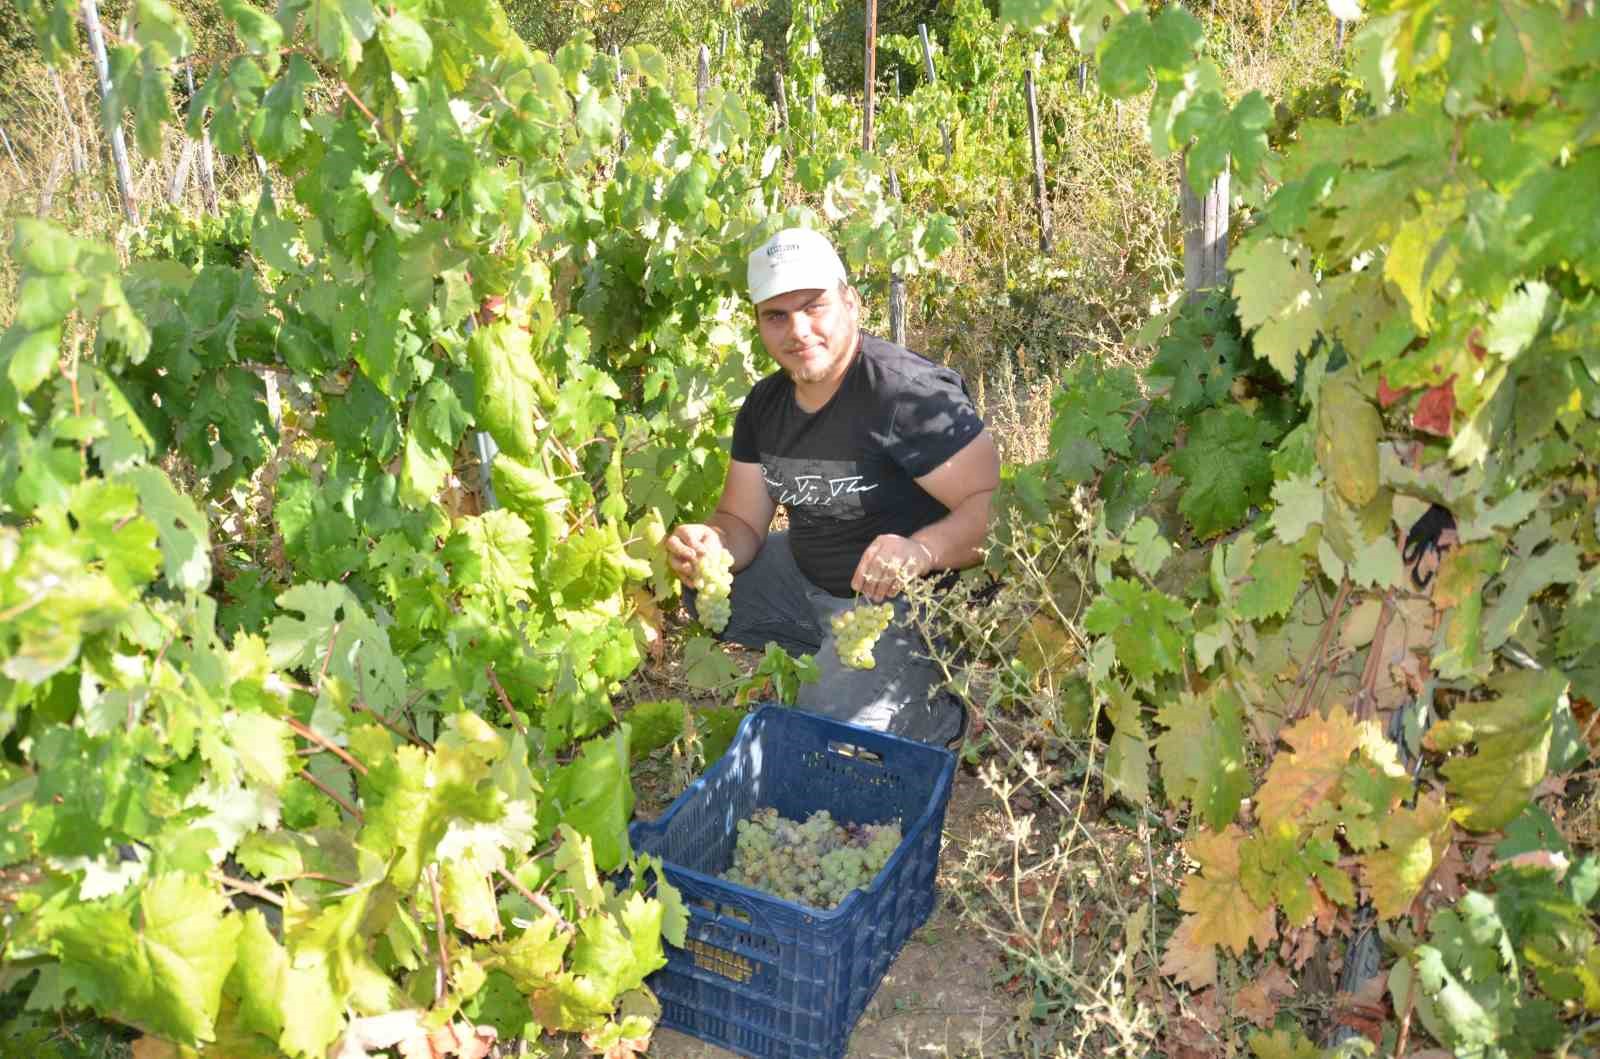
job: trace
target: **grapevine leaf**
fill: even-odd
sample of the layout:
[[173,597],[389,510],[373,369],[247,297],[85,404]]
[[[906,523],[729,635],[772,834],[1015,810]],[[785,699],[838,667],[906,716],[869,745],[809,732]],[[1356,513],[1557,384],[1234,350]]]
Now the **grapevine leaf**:
[[455,926],[468,934],[478,938],[490,938],[499,932],[500,924],[494,891],[489,878],[488,869],[470,852],[443,860],[441,873],[443,906]]
[[1208,538],[1239,525],[1250,508],[1268,498],[1272,482],[1269,447],[1277,438],[1276,428],[1239,407],[1210,409],[1200,415],[1185,446],[1173,456],[1172,465],[1186,485],[1179,507],[1199,537]]
[[1241,878],[1241,845],[1244,835],[1237,827],[1231,825],[1222,832],[1201,831],[1184,846],[1187,852],[1201,866],[1199,871],[1185,878],[1179,898],[1179,907],[1187,914],[1169,943],[1167,959],[1172,959],[1174,954],[1202,947],[1224,946],[1235,954],[1244,955],[1252,941],[1263,951],[1277,933],[1273,908],[1260,906],[1248,895]]
[[1386,812],[1380,817],[1379,832],[1382,848],[1363,854],[1361,860],[1363,876],[1379,917],[1389,919],[1404,915],[1449,844],[1451,823],[1449,807],[1442,796],[1435,793],[1421,799],[1415,808],[1402,807]]
[[1150,69],[1154,68],[1158,77],[1180,73],[1192,62],[1195,49],[1203,35],[1203,27],[1191,14],[1179,7],[1166,7],[1153,18],[1137,12],[1117,20],[1100,44],[1098,56],[1101,86],[1114,98],[1127,98],[1144,90],[1151,84]]
[[1070,6],[1067,0],[1001,0],[1000,9],[1000,16],[1003,21],[1027,30],[1035,29],[1060,20],[1068,13]]
[[1240,618],[1254,622],[1261,622],[1271,617],[1288,615],[1305,580],[1305,563],[1298,551],[1273,540],[1256,552],[1249,571],[1249,581],[1240,588],[1236,600],[1236,610]]
[[1249,1046],[1256,1059],[1321,1059],[1324,1051],[1298,1030],[1275,1030],[1270,1033],[1253,1033],[1249,1040]]
[[1201,696],[1185,692],[1158,711],[1157,720],[1166,730],[1156,739],[1155,752],[1161,766],[1162,781],[1169,798],[1189,799],[1208,827],[1217,830],[1230,824],[1251,785],[1244,752],[1243,701],[1227,684],[1217,684]]
[[514,458],[530,464],[538,459],[539,442],[534,423],[544,399],[551,395],[534,359],[531,334],[507,320],[500,320],[475,331],[468,344],[468,352],[475,378],[476,418],[482,428],[490,432],[499,448]]
[[424,72],[432,61],[433,43],[423,26],[406,12],[391,10],[383,19],[378,28],[380,42],[395,70],[403,76],[409,77]]
[[1380,590],[1399,585],[1405,573],[1403,560],[1398,547],[1393,540],[1386,536],[1380,536],[1358,546],[1349,564],[1349,578],[1357,585]]
[[715,641],[708,637],[694,637],[684,647],[684,675],[690,686],[700,690],[714,691],[725,687],[740,677],[740,670],[736,663],[723,652]]
[[1351,755],[1362,745],[1364,723],[1356,721],[1343,707],[1335,707],[1325,718],[1315,712],[1284,731],[1280,737],[1292,748],[1292,752],[1280,752],[1274,757],[1255,800],[1258,817],[1266,828],[1274,828],[1282,824],[1297,826],[1337,791]]
[[1120,684],[1112,683],[1106,714],[1115,729],[1107,749],[1105,764],[1105,775],[1108,788],[1137,804],[1144,805],[1149,803],[1149,770],[1150,748],[1138,700]]
[[578,609],[593,601],[612,597],[621,589],[631,570],[648,577],[648,566],[639,571],[623,545],[616,522],[607,522],[597,526],[591,526],[569,536],[554,550],[547,568],[550,589],[561,594],[561,604],[568,609]]
[[1107,586],[1104,594],[1096,600],[1085,615],[1085,629],[1098,635],[1109,636],[1115,647],[1117,659],[1138,682],[1145,683],[1164,672],[1176,672],[1181,669],[1189,614],[1181,603],[1163,592],[1117,577]]
[[138,490],[145,514],[155,523],[160,537],[166,580],[177,589],[185,591],[202,591],[211,582],[211,564],[206,520],[191,499],[178,491],[164,473],[153,467],[134,468],[125,476]]
[[250,5],[246,0],[222,0],[221,5],[224,12],[235,24],[241,41],[254,52],[261,53],[276,52],[282,41],[283,31],[277,20]]
[[1174,130],[1181,142],[1194,138],[1186,157],[1186,173],[1191,187],[1200,195],[1231,164],[1247,185],[1256,182],[1260,168],[1270,154],[1266,133],[1272,122],[1272,107],[1259,91],[1251,91],[1230,108],[1223,97],[1216,93],[1203,93],[1179,117]]
[[1443,618],[1439,635],[1445,648],[1436,653],[1435,665],[1441,677],[1455,679],[1480,671],[1487,665],[1483,636],[1484,589],[1490,577],[1497,573],[1505,561],[1502,549],[1491,541],[1457,546],[1449,551],[1439,568],[1434,586],[1434,599],[1437,605],[1448,609]]
[[1571,584],[1577,582],[1580,576],[1579,555],[1576,547],[1571,541],[1563,541],[1552,546],[1541,555],[1525,557],[1513,565],[1500,595],[1488,609],[1483,618],[1483,642],[1485,649],[1491,650],[1499,647],[1518,631],[1526,617],[1530,603],[1534,596],[1554,584]]
[[343,1026],[342,1012],[330,990],[326,976],[315,966],[297,967],[271,932],[261,911],[252,909],[244,913],[238,940],[238,956],[227,981],[227,991],[238,1003],[239,1025],[276,1041],[290,1056],[323,1057]]
[[43,923],[44,934],[61,955],[63,981],[86,1004],[149,1032],[190,1045],[213,1038],[224,980],[234,961],[241,919],[227,914],[228,902],[214,886],[182,872],[157,876],[144,887],[133,907],[112,902],[84,903],[50,912]]
[[5,363],[6,377],[19,395],[25,397],[47,380],[55,368],[59,353],[61,330],[60,325],[50,325],[38,330],[30,330],[19,325],[11,327],[0,341],[0,361]]
[[669,745],[684,733],[689,706],[680,699],[639,702],[629,709],[625,719],[630,728],[629,742],[633,759],[637,761],[657,750]]
[[443,559],[452,567],[452,584],[511,601],[526,600],[534,586],[532,534],[526,522],[508,510],[493,510],[478,516],[462,518],[457,524],[442,553]]
[[1298,474],[1278,479],[1273,485],[1272,496],[1275,505],[1271,518],[1272,528],[1277,539],[1286,544],[1293,544],[1302,540],[1311,527],[1322,523],[1324,504],[1319,476],[1314,474]]
[[612,735],[586,741],[574,761],[555,770],[549,782],[546,801],[540,805],[541,818],[558,819],[591,841],[595,865],[602,871],[612,871],[625,861],[629,849],[626,830],[632,812],[634,797],[628,766],[626,729],[620,729]]
[[1290,241],[1264,236],[1242,242],[1229,257],[1228,268],[1234,273],[1240,323],[1245,329],[1255,331],[1254,349],[1291,383],[1296,378],[1298,358],[1308,353],[1317,334],[1323,329],[1321,294],[1306,260],[1307,254]]
[[268,626],[268,655],[275,668],[299,666],[314,674],[324,672],[358,690],[367,704],[382,713],[397,707],[405,698],[406,678],[405,668],[392,651],[387,633],[366,614],[357,599],[345,586],[336,584],[299,584],[276,597],[280,609],[303,614],[303,618],[283,613]]
[[1479,832],[1505,826],[1519,814],[1546,773],[1556,707],[1567,691],[1568,679],[1556,670],[1510,672],[1497,677],[1490,686],[1497,696],[1489,700],[1459,704],[1447,719],[1437,722],[1426,735],[1426,746],[1445,753],[1475,742],[1477,753],[1452,759],[1442,767],[1449,790],[1458,803],[1454,816],[1465,826]]
[[401,890],[409,890],[420,878],[423,865],[432,858],[452,819],[492,820],[501,813],[504,796],[497,791],[480,789],[479,780],[485,778],[488,771],[468,753],[440,751],[431,757],[418,747],[407,745],[378,760],[359,781],[365,817],[359,840],[361,847],[393,858],[388,878]]
[[1123,543],[1128,549],[1128,556],[1135,570],[1147,578],[1154,578],[1172,552],[1172,546],[1161,534],[1154,520],[1148,517],[1141,517],[1124,536]]
[[510,940],[492,944],[489,965],[504,971],[524,994],[530,993],[562,970],[564,958],[571,936],[559,930],[559,924],[555,916],[543,915]]

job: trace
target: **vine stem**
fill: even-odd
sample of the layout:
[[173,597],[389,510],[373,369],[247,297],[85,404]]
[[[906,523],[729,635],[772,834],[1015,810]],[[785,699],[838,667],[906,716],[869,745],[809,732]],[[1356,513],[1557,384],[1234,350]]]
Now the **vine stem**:
[[288,726],[303,738],[317,744],[339,758],[361,775],[368,775],[368,768],[343,749],[321,734],[310,728],[294,717],[286,718]]
[[1399,1057],[1404,1056],[1408,1040],[1411,1021],[1414,1005],[1417,984],[1414,980],[1406,992],[1406,999],[1396,1042],[1395,1055]]
[[571,932],[576,929],[546,896],[528,889],[506,869],[502,867],[495,870],[499,877],[541,911],[555,919],[562,931]]
[[1320,680],[1320,671],[1336,626],[1351,591],[1352,584],[1347,576],[1341,580],[1339,591],[1310,657],[1306,660],[1295,683],[1305,688],[1301,703],[1289,719],[1293,720],[1305,714],[1310,708],[1316,685]]
[[[372,717],[381,725],[402,739],[415,745],[431,751],[433,747],[431,743],[414,733],[407,732],[381,714],[363,701],[356,701],[350,706],[353,710],[366,713]],[[412,699],[413,703],[422,696],[420,692]],[[405,708],[409,708],[409,702]]]
[[317,679],[318,692],[320,693],[320,688],[327,675],[333,655],[334,648],[342,623],[337,620],[332,627],[323,663]]
[[286,902],[282,897],[259,885],[227,875],[217,870],[208,872],[208,877],[225,886],[250,895],[273,904],[281,909],[286,907]]
[[442,1003],[447,983],[449,958],[445,930],[440,887],[438,876],[438,864],[429,866],[428,871],[435,917],[435,925],[438,971],[435,982],[435,1005]]
[[302,769],[300,775],[304,779],[312,784],[337,803],[359,823],[364,825],[364,814],[347,800],[317,778],[307,769]]
[[515,709],[507,693],[498,679],[492,663],[486,663],[485,668],[486,674],[517,731],[526,739],[528,732]]
[[1376,714],[1375,686],[1382,664],[1384,642],[1394,614],[1394,608],[1392,592],[1386,592],[1383,598],[1379,617],[1364,668],[1359,689],[1355,701],[1355,715],[1358,720],[1371,720]]

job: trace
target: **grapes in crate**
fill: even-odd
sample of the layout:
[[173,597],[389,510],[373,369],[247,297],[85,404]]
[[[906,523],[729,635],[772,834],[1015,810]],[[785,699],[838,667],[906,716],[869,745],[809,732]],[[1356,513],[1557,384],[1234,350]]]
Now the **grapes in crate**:
[[698,591],[696,610],[701,623],[714,632],[721,632],[726,626],[731,615],[730,595],[731,591],[733,556],[726,548],[716,547],[700,557],[697,571],[698,579]]
[[898,821],[879,824],[837,823],[826,809],[813,812],[803,823],[781,817],[775,808],[767,807],[738,822],[734,864],[721,878],[763,891],[783,899],[823,909],[835,908],[852,890],[869,885],[901,843],[902,833]]
[[833,615],[830,620],[838,654],[842,663],[851,668],[870,669],[875,667],[874,648],[879,637],[891,622],[894,612],[892,604],[885,603],[877,605],[862,605]]

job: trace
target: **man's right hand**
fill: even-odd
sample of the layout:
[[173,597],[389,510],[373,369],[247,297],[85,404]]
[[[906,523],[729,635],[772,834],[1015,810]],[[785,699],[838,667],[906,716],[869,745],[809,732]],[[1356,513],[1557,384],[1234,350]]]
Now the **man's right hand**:
[[702,557],[724,546],[722,539],[714,528],[708,525],[691,523],[678,525],[665,539],[664,546],[670,565],[682,582],[692,588],[698,589],[698,566]]

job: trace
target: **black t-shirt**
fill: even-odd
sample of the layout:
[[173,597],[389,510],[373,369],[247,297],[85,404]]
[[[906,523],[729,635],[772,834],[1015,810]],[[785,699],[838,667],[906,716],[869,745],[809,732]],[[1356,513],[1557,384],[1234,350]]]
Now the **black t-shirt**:
[[793,382],[781,370],[756,383],[735,420],[731,455],[734,461],[760,464],[770,497],[788,510],[791,546],[799,568],[813,583],[840,597],[854,594],[849,582],[866,547],[881,533],[907,536],[947,515],[948,509],[913,481],[937,468],[975,438],[984,428],[959,373],[863,332],[859,352],[832,399],[814,414],[795,403]]

